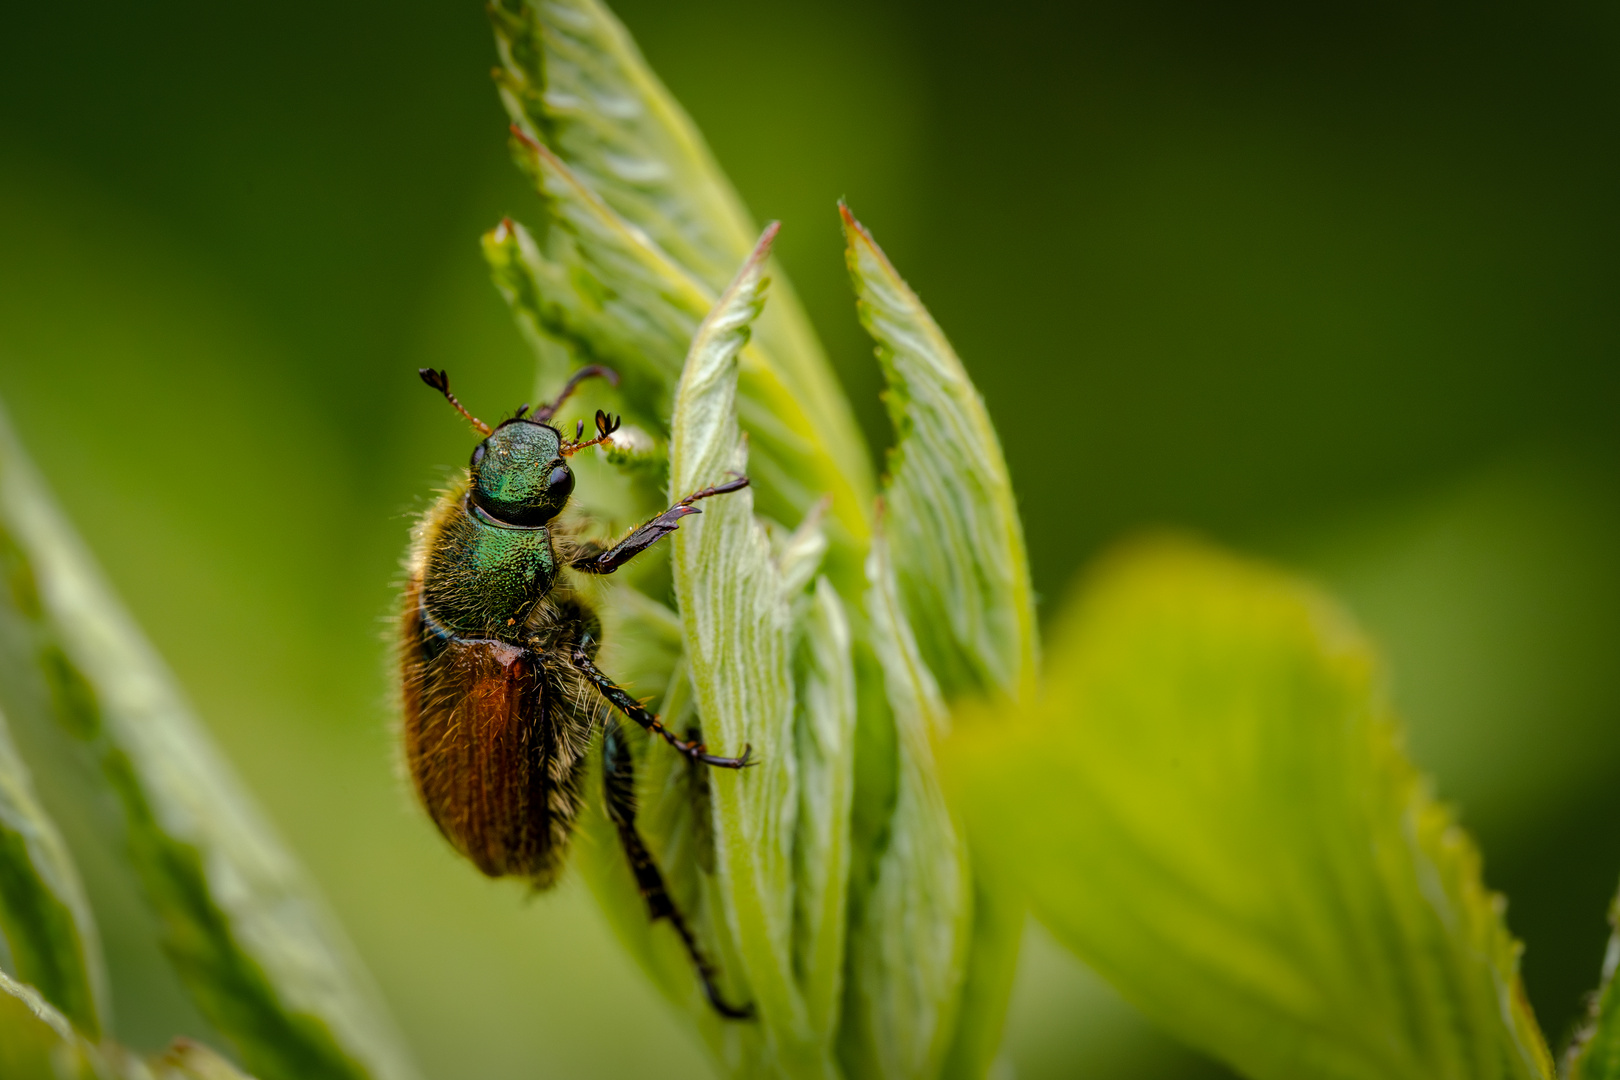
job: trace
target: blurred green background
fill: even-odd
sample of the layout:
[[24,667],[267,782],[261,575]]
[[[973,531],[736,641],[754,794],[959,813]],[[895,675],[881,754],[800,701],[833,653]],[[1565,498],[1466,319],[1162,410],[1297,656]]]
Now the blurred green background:
[[[785,221],[780,247],[876,447],[887,441],[875,367],[849,305],[832,202],[847,196],[950,333],[997,419],[1025,514],[1037,588],[1051,599],[1099,548],[1135,528],[1180,525],[1300,568],[1331,586],[1382,641],[1415,754],[1483,843],[1488,881],[1509,894],[1529,992],[1552,1039],[1562,1040],[1596,978],[1620,855],[1620,64],[1620,15],[1612,5],[1195,3],[743,2],[626,0],[616,7],[760,217]],[[529,397],[532,365],[481,265],[476,239],[504,213],[539,214],[507,158],[488,30],[475,2],[225,5],[189,0],[92,3],[9,5],[0,19],[0,394],[60,498],[248,781],[328,892],[432,1077],[705,1075],[704,1058],[613,944],[577,881],[546,897],[482,879],[450,855],[395,776],[384,637],[410,514],[471,443],[413,369],[445,366],[475,411],[498,413]],[[1033,928],[1010,1020],[1006,1059],[1020,1077],[1223,1075],[1156,1032]],[[139,908],[91,858],[123,1037],[147,1048],[206,1028],[154,962]]]

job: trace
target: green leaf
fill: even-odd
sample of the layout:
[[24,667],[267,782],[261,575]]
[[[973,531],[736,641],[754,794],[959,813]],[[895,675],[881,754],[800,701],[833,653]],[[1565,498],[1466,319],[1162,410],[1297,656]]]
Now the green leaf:
[[[716,294],[619,216],[547,147],[519,138],[513,152],[547,201],[550,221],[542,242],[516,222],[507,221],[484,237],[484,250],[496,282],[528,336],[538,344],[559,343],[579,363],[599,363],[618,369],[629,414],[655,431],[667,428],[675,387],[692,337],[717,300]],[[775,359],[750,342],[741,350],[737,409],[751,440],[750,459],[762,512],[784,522],[798,521],[825,497],[831,496],[829,572],[850,596],[857,593],[868,530],[870,479],[862,444],[842,436],[837,425],[785,381]]]
[[649,69],[627,31],[604,6],[584,0],[501,0],[490,7],[501,64],[495,77],[511,118],[572,163],[578,173],[616,212],[645,231],[649,239],[719,292],[751,248],[756,231],[734,190],[718,168],[694,125]]
[[1574,1038],[1564,1061],[1563,1075],[1569,1080],[1620,1080],[1620,989],[1616,985],[1615,974],[1620,965],[1620,895],[1610,907],[1609,919],[1612,930],[1603,963],[1600,987],[1591,1002],[1590,1014]]
[[1483,888],[1477,852],[1402,754],[1368,646],[1329,603],[1290,577],[1188,542],[1161,541],[1130,548],[1098,568],[1064,613],[1049,653],[1047,685],[1035,708],[964,726],[949,753],[971,826],[998,855],[992,870],[1023,882],[1035,912],[1056,935],[1153,1019],[1254,1078],[1546,1078],[1551,1061],[1516,974],[1520,948],[1503,925],[1501,900]]
[[935,679],[923,661],[903,610],[883,531],[875,536],[867,569],[871,586],[867,600],[873,644],[884,675],[897,740],[895,794],[885,842],[872,867],[872,879],[856,892],[849,931],[848,986],[839,1054],[849,1077],[928,1077],[940,1074],[953,1037],[972,929],[972,886],[967,856],[936,776],[931,738],[945,724],[945,710]]
[[32,986],[17,982],[0,971],[0,1078],[7,1080],[251,1080],[207,1047],[179,1038],[168,1050],[146,1062],[111,1041],[97,1045],[83,1036]]
[[820,578],[793,618],[799,633],[795,738],[799,790],[794,851],[795,906],[794,917],[794,969],[803,991],[812,1028],[829,1032],[836,1026],[842,999],[851,816],[856,712],[856,686],[851,654],[851,632],[842,602],[826,577]]
[[[689,119],[645,63],[626,30],[604,6],[591,0],[500,0],[490,8],[501,62],[495,76],[512,121],[532,137],[550,146],[615,213],[716,297],[748,254],[758,230]],[[771,270],[776,280],[772,306],[759,318],[759,337],[776,364],[776,374],[821,426],[840,465],[859,484],[869,473],[863,440],[800,303],[781,273]]]
[[888,478],[884,487],[894,573],[920,652],[948,698],[964,692],[998,692],[1015,701],[1027,698],[1034,684],[1037,661],[1036,623],[1023,535],[1001,446],[980,395],[939,327],[863,226],[840,204],[847,242],[846,258],[857,296],[860,321],[877,343],[876,352],[888,385],[886,401],[897,439],[888,459]]
[[33,987],[16,981],[0,971],[0,1076],[10,1080],[112,1080],[114,1075],[94,1046],[75,1031],[69,1021]]
[[[720,753],[735,755],[751,743],[759,764],[738,773],[712,778],[719,890],[726,921],[765,1039],[767,1068],[791,1076],[833,1076],[829,1032],[816,1030],[795,972],[793,840],[797,807],[791,605],[765,529],[754,517],[750,489],[709,501],[673,538],[673,563],[687,662],[706,741]],[[746,454],[737,416],[738,357],[749,337],[749,326],[764,303],[766,254],[777,229],[772,226],[693,339],[676,398],[671,446],[671,498],[723,482],[746,469]]]
[[[886,400],[897,437],[883,491],[889,556],[904,615],[921,658],[947,698],[968,694],[997,696],[1014,708],[1033,694],[1038,645],[1026,551],[1005,460],[983,401],[941,330],[863,226],[840,204],[847,243],[846,258],[862,323],[872,336],[889,389]],[[1021,902],[1007,894],[1005,883],[974,874],[973,928],[956,1042],[945,1065],[950,1076],[982,1076],[994,1058],[1011,989],[1024,914]]]
[[36,799],[26,767],[11,740],[4,717],[0,715],[0,930],[11,957],[10,967],[19,979],[35,987],[80,1030],[93,1039],[100,1037],[105,1006],[105,974],[92,915],[70,855],[56,827]]
[[170,677],[102,580],[5,426],[0,426],[0,530],[10,537],[7,593],[0,597],[0,612],[31,625],[36,645],[32,654],[0,656],[3,680],[46,680],[62,729],[89,745],[125,815],[130,856],[163,930],[163,945],[202,1012],[238,1049],[250,1069],[264,1080],[331,1078],[406,1078],[416,1075],[357,961],[293,857],[278,841],[179,694]]

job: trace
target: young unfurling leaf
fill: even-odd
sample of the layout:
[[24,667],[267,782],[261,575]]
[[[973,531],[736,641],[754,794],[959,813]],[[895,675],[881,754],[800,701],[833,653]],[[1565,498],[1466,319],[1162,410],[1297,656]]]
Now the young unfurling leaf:
[[[920,715],[923,735],[942,735],[947,726],[935,696],[989,695],[1010,711],[1033,695],[1038,648],[1027,559],[1006,463],[983,402],[941,330],[863,226],[841,205],[847,243],[846,258],[862,323],[873,337],[888,387],[887,402],[897,437],[883,489],[885,534],[869,567],[874,640],[887,672],[890,701],[901,730],[901,786],[934,784],[928,741],[903,730]],[[956,829],[919,790],[897,805],[894,828],[919,829],[941,850],[934,872],[949,875],[952,886],[924,891],[948,948],[936,948],[933,955],[948,956],[963,950],[960,988],[934,971],[923,982],[939,998],[927,1007],[957,1014],[956,1035],[942,1066],[951,1077],[982,1076],[994,1057],[1008,1000],[1023,916],[1023,905],[1003,881],[973,872],[971,894],[961,891],[967,856],[957,849]],[[873,941],[893,938],[897,931],[875,924],[866,929]],[[918,868],[887,868],[894,880],[916,879]],[[891,675],[910,666],[919,678],[897,683]],[[901,966],[889,978],[908,978]],[[916,814],[939,817],[925,824]]]
[[846,256],[863,325],[874,338],[888,388],[886,401],[896,434],[884,487],[892,564],[903,605],[923,657],[948,697],[961,693],[997,694],[1014,701],[1027,698],[1033,688],[1038,655],[1032,593],[1022,530],[1000,444],[980,396],[942,331],[866,230],[846,207],[840,204],[848,246]]

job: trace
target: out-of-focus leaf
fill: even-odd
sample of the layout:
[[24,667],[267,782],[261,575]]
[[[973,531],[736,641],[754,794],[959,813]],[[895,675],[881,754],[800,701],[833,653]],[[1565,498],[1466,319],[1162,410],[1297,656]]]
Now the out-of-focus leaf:
[[76,1032],[66,1018],[42,997],[36,988],[17,982],[0,971],[0,1076],[8,1080],[112,1080],[113,1074],[92,1045]]
[[995,1067],[1003,1040],[1009,1005],[1020,960],[1027,908],[1023,898],[1005,877],[985,873],[985,857],[972,849],[970,836],[969,855],[973,869],[972,924],[956,1027],[941,1073],[944,1080],[982,1080]]
[[97,1045],[85,1037],[33,987],[16,981],[0,971],[0,1080],[251,1080],[212,1050],[186,1039],[178,1039],[168,1050],[147,1062],[112,1042]]
[[1589,1016],[1573,1040],[1564,1061],[1563,1075],[1568,1080],[1620,1080],[1620,989],[1616,985],[1615,975],[1620,966],[1620,895],[1610,907],[1609,920],[1613,929],[1607,947],[1603,963],[1599,990],[1592,1000]]
[[244,1075],[217,1053],[205,1046],[187,1039],[177,1039],[168,1049],[151,1060],[149,1064],[153,1080],[247,1080]]
[[1026,699],[1033,686],[1037,662],[1036,625],[1023,534],[999,441],[977,390],[939,327],[863,226],[840,204],[847,242],[846,258],[857,296],[860,321],[877,343],[876,351],[888,384],[886,401],[897,439],[888,459],[889,475],[884,488],[891,560],[903,603],[922,655],[948,698],[962,692],[998,692],[1013,700]]
[[95,926],[74,865],[55,825],[35,798],[28,772],[12,743],[4,718],[0,715],[0,932],[9,948],[12,968],[20,980],[35,987],[86,1036],[99,1039],[105,1000],[105,976]]
[[[693,335],[716,301],[716,294],[620,217],[546,146],[519,138],[513,148],[548,203],[551,222],[542,241],[511,220],[485,235],[484,250],[495,280],[527,334],[537,342],[560,342],[579,363],[603,363],[624,375],[622,390],[633,417],[657,431],[667,426],[676,382]],[[797,522],[825,497],[831,497],[829,573],[846,586],[858,581],[866,539],[870,480],[861,442],[847,437],[785,380],[778,364],[755,344],[746,344],[740,354],[738,413],[750,440],[750,461],[761,511],[783,522]]]
[[[552,148],[615,213],[716,296],[748,254],[758,232],[731,185],[715,163],[696,128],[646,64],[626,30],[603,5],[592,0],[501,0],[490,8],[502,65],[495,74],[512,121]],[[776,267],[773,300],[756,324],[758,336],[775,363],[777,375],[825,430],[836,458],[859,485],[869,472],[862,438],[800,303]]]
[[[712,777],[719,891],[728,928],[751,995],[765,1043],[765,1069],[786,1076],[833,1076],[830,1039],[813,1027],[794,967],[794,837],[798,804],[794,725],[791,609],[764,527],[755,520],[749,489],[705,502],[703,516],[689,520],[674,537],[673,564],[689,672],[706,740],[718,752],[736,755],[751,743],[759,764],[739,773]],[[766,293],[765,262],[776,229],[773,225],[695,336],[676,396],[671,446],[671,488],[679,494],[718,484],[747,467],[737,415],[738,358]]]
[[972,886],[966,853],[940,788],[930,739],[946,716],[937,685],[921,656],[905,616],[888,553],[888,537],[880,530],[874,540],[867,570],[871,584],[867,604],[875,650],[883,671],[898,743],[895,800],[884,845],[868,886],[855,898],[849,931],[847,990],[839,1056],[849,1077],[930,1077],[940,1074],[951,1042],[964,979],[972,926]]
[[1103,564],[1066,611],[1051,649],[1044,697],[1014,722],[963,719],[949,756],[972,829],[994,839],[995,871],[1023,882],[1035,911],[1056,935],[1158,1023],[1254,1078],[1546,1078],[1552,1062],[1519,986],[1518,946],[1504,927],[1500,900],[1482,886],[1477,852],[1405,758],[1379,689],[1370,649],[1340,614],[1313,592],[1286,576],[1187,542],[1162,541],[1133,548]]
[[4,678],[46,680],[62,728],[91,747],[126,815],[130,856],[164,932],[163,944],[202,1012],[238,1049],[250,1068],[264,1080],[331,1078],[409,1078],[416,1074],[362,971],[303,873],[258,813],[223,760],[47,495],[8,429],[0,426],[0,528],[10,537],[6,615],[33,623],[35,653],[0,657]]

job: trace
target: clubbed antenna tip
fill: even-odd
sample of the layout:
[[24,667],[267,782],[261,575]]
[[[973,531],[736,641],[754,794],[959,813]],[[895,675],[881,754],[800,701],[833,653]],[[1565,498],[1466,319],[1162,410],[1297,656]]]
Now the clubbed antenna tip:
[[447,371],[425,368],[419,370],[419,375],[423,382],[443,395],[446,399],[481,435],[488,436],[491,432],[491,428],[468,411],[450,391]]

